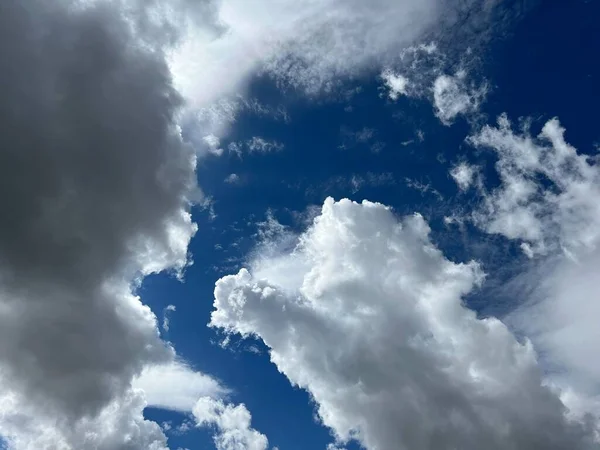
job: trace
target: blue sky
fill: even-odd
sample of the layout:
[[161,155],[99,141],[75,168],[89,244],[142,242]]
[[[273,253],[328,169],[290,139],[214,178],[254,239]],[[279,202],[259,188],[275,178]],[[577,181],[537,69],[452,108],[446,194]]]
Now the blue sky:
[[[320,206],[326,197],[376,201],[391,206],[399,216],[421,211],[432,227],[434,241],[452,261],[480,260],[488,275],[487,284],[466,298],[469,305],[482,315],[493,314],[503,317],[519,306],[520,298],[505,298],[491,288],[514,275],[511,265],[523,259],[518,246],[504,238],[485,234],[470,225],[465,233],[444,226],[443,218],[462,206],[480,201],[471,193],[461,193],[448,171],[460,160],[484,165],[488,183],[497,183],[492,152],[477,151],[465,142],[466,135],[505,112],[512,118],[531,118],[532,134],[537,134],[545,122],[556,115],[567,130],[568,141],[577,148],[593,150],[593,143],[598,140],[596,102],[600,94],[596,79],[600,74],[600,67],[591,55],[600,43],[600,33],[595,24],[600,10],[596,2],[559,2],[545,1],[510,22],[497,34],[466,56],[470,42],[455,42],[455,55],[466,58],[473,83],[488,83],[489,89],[475,115],[459,117],[448,127],[435,117],[431,99],[405,96],[394,102],[387,97],[378,68],[355,79],[341,79],[335,95],[306,96],[296,90],[279,90],[270,76],[254,76],[244,95],[263,104],[286,110],[288,120],[246,111],[238,115],[220,144],[225,148],[232,142],[242,142],[257,136],[282,144],[281,151],[238,155],[227,151],[219,157],[210,155],[199,162],[198,175],[203,190],[213,199],[214,219],[199,210],[195,215],[200,230],[189,246],[195,262],[186,272],[184,283],[162,275],[145,280],[141,295],[159,316],[168,304],[176,305],[166,337],[174,344],[180,354],[200,370],[214,375],[233,389],[232,400],[245,403],[252,414],[253,426],[268,436],[270,443],[282,449],[324,448],[332,440],[330,431],[315,418],[315,404],[304,390],[292,386],[269,360],[268,349],[260,340],[234,338],[225,350],[218,345],[224,336],[205,326],[210,320],[215,279],[238,270],[257,241],[257,223],[264,221],[268,210],[281,223],[297,231],[306,225],[293,213],[301,213],[313,206]],[[211,448],[208,431],[182,435],[168,434],[172,447]],[[148,409],[148,418],[181,422],[184,417]],[[441,70],[448,71],[462,63],[451,56]],[[240,177],[237,183],[223,182],[232,172]],[[360,448],[351,442],[346,448]]]
[[[4,26],[0,6],[0,62],[12,69],[0,78],[7,87],[0,113],[9,131],[0,141],[0,165],[9,168],[0,185],[0,198],[12,212],[0,232],[0,356],[0,447],[9,449],[172,450],[442,450],[446,449],[591,450],[600,448],[600,385],[597,275],[600,264],[599,97],[600,3],[596,0],[310,0],[224,0],[153,2],[98,0],[84,4],[63,0],[50,7],[36,0],[9,0]],[[1,45],[1,41],[22,42],[23,50]]]

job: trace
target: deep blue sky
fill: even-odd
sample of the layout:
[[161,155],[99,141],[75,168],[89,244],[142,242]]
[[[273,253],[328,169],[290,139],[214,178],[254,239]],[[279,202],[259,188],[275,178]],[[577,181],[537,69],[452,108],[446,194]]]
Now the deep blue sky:
[[[232,400],[245,403],[253,415],[253,426],[269,437],[270,444],[286,450],[324,449],[332,437],[314,420],[314,407],[306,392],[292,387],[271,363],[263,345],[254,343],[262,354],[248,352],[249,342],[239,342],[224,350],[217,344],[221,337],[207,326],[212,308],[214,282],[221,276],[236,271],[253,244],[257,221],[263,220],[269,208],[282,223],[300,228],[291,212],[301,212],[311,205],[320,205],[327,196],[374,200],[393,206],[399,215],[419,211],[429,220],[434,231],[433,238],[449,257],[457,260],[480,259],[486,269],[501,268],[506,258],[516,256],[515,248],[500,238],[485,238],[472,230],[465,236],[445,229],[441,220],[455,205],[472,200],[459,193],[448,172],[452,165],[462,159],[493,165],[493,155],[477,153],[464,142],[471,126],[462,118],[448,128],[435,117],[429,100],[402,98],[394,103],[383,96],[378,73],[347,83],[347,90],[362,87],[351,99],[316,99],[280,92],[268,78],[254,79],[249,95],[268,105],[283,105],[289,113],[290,123],[248,113],[240,114],[228,138],[233,142],[259,136],[284,143],[284,151],[267,154],[245,154],[242,159],[230,153],[201,160],[197,175],[204,190],[215,199],[213,220],[203,211],[195,212],[200,234],[189,247],[195,261],[182,283],[163,274],[145,280],[141,294],[160,318],[166,305],[175,304],[178,310],[171,315],[171,328],[166,338],[174,343],[179,354],[203,371],[214,375],[234,390]],[[493,123],[497,115],[504,112],[515,121],[520,117],[532,117],[534,134],[550,118],[557,116],[567,131],[567,140],[581,151],[593,153],[593,143],[600,142],[598,104],[600,97],[600,62],[596,56],[600,45],[600,3],[594,0],[574,1],[546,0],[477,50],[479,60],[475,73],[480,80],[486,79],[492,87],[481,110],[483,122]],[[483,289],[469,298],[470,305],[482,314],[505,314],[513,305]],[[210,434],[200,429],[183,435],[170,434],[171,448],[211,449]],[[355,192],[349,184],[338,181],[354,176],[366,177],[385,174],[385,182],[378,186],[364,186]],[[171,420],[175,426],[186,418],[178,414],[148,409],[147,416],[158,421]],[[374,134],[369,143],[351,141],[348,134],[372,127]],[[407,185],[407,178],[437,190],[424,193]],[[238,185],[226,184],[223,180],[234,172],[244,181]],[[370,147],[377,141],[385,145],[375,154]],[[425,135],[421,143],[417,137],[418,129]],[[498,281],[506,274],[495,270]],[[467,43],[455,44],[464,49]]]

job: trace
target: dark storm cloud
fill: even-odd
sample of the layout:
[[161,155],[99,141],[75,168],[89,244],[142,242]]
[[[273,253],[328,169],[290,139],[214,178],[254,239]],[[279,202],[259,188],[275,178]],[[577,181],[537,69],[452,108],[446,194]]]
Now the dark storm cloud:
[[[126,8],[106,3],[91,5],[39,0],[3,0],[0,4],[0,199],[3,214],[0,223],[0,366],[4,393],[26,393],[30,402],[61,420],[74,420],[96,412],[128,388],[132,376],[147,362],[171,358],[171,351],[158,338],[153,315],[131,295],[129,284],[137,274],[185,266],[187,244],[195,229],[187,213],[197,193],[194,150],[182,142],[175,120],[183,101],[173,87],[161,46],[174,38],[175,25],[150,21],[151,14],[124,17]],[[141,13],[139,5],[127,10]]]

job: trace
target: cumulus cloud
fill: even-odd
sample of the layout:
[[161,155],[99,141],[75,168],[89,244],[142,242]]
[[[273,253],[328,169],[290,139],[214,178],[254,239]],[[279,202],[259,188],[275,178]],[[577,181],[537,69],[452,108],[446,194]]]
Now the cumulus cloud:
[[162,48],[174,38],[167,22],[162,23],[140,4],[28,0],[6,0],[0,7],[0,87],[2,94],[0,117],[4,129],[0,137],[0,199],[7,213],[0,229],[0,433],[13,449],[157,449],[166,447],[166,439],[157,424],[144,420],[142,411],[146,403],[143,392],[131,387],[132,379],[147,367],[168,364],[174,360],[174,350],[159,338],[156,317],[134,292],[144,275],[167,270],[179,273],[188,265],[187,245],[197,229],[190,216],[191,204],[203,199],[196,183],[194,149],[184,143],[176,121],[183,101],[173,86]]
[[144,391],[146,401],[148,405],[165,409],[183,412],[191,412],[199,398],[208,396],[212,398],[220,398],[229,391],[213,378],[195,371],[183,362],[172,362],[167,364],[147,366],[133,381],[133,386]]
[[476,262],[460,263],[450,262],[429,240],[429,226],[419,214],[399,219],[382,204],[327,199],[314,223],[298,237],[295,249],[259,259],[235,275],[223,277],[216,284],[211,325],[227,333],[260,338],[270,349],[271,360],[290,382],[309,391],[317,404],[319,418],[332,430],[340,444],[356,438],[366,449],[531,449],[596,449],[590,424],[572,421],[557,394],[544,385],[531,343],[518,341],[502,322],[494,318],[480,319],[462,303],[463,297],[481,283],[484,275]]
[[198,426],[211,426],[216,428],[216,432],[214,438],[215,445],[217,450],[267,450],[268,446],[268,441],[266,437],[251,427],[251,414],[243,404],[236,405],[226,404],[220,400],[215,400],[209,397],[202,397],[196,404],[193,409],[193,414]]

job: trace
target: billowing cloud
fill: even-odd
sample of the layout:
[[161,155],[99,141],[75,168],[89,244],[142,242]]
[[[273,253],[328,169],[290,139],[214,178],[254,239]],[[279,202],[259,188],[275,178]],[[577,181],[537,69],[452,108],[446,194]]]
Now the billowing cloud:
[[481,283],[484,275],[476,262],[460,263],[450,262],[429,240],[429,227],[420,215],[397,219],[389,208],[377,203],[327,200],[313,225],[298,237],[295,249],[256,258],[251,267],[217,281],[211,325],[228,333],[259,337],[270,349],[271,360],[290,382],[309,391],[317,404],[319,417],[334,433],[339,443],[355,439],[368,449],[529,449],[594,449],[592,425],[571,420],[558,395],[545,385],[530,342],[519,342],[502,322],[494,318],[479,319],[474,312],[465,307],[461,299]]
[[0,433],[14,449],[163,449],[167,442],[158,425],[144,420],[142,412],[146,402],[142,391],[131,388],[131,379],[148,366],[168,364],[174,359],[174,350],[159,338],[156,318],[134,293],[142,276],[163,270],[182,271],[188,263],[187,246],[197,229],[190,216],[191,203],[201,199],[195,177],[196,152],[183,142],[176,121],[183,100],[172,86],[169,69],[161,49],[168,40],[166,24],[144,21],[144,14],[129,16],[128,10],[112,3],[28,0],[6,0],[0,7],[0,91],[0,118],[3,130],[0,137],[0,199],[5,211],[0,230]]
[[183,362],[174,361],[167,364],[148,366],[133,380],[133,387],[144,391],[146,402],[150,406],[181,412],[191,412],[199,398],[204,397],[219,398],[227,394],[228,390],[213,378],[204,374],[195,371]]
[[215,400],[209,397],[203,397],[198,401],[193,409],[193,414],[198,426],[210,426],[215,427],[216,431],[214,437],[215,446],[217,450],[267,450],[268,446],[268,441],[266,437],[251,427],[251,414],[243,404],[236,405],[226,404],[220,400]]

